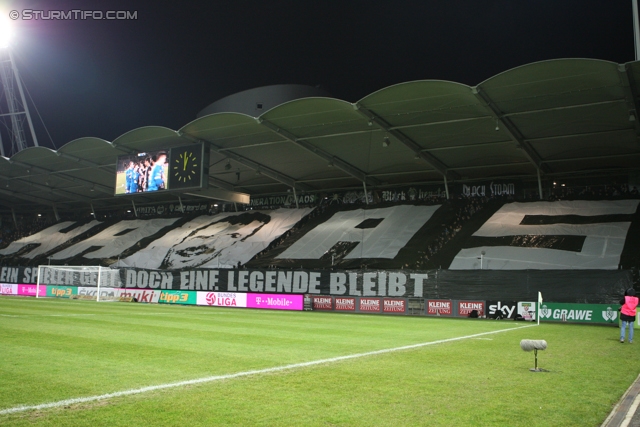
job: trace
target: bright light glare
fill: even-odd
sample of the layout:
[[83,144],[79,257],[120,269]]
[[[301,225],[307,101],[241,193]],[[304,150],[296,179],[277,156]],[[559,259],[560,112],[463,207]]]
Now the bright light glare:
[[0,15],[0,48],[7,48],[9,45],[13,37],[14,33],[12,26],[12,22],[6,16]]

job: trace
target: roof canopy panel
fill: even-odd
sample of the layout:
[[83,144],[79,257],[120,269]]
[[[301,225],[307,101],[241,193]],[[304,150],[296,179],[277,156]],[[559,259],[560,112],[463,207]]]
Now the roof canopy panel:
[[260,119],[265,120],[300,139],[329,135],[362,131],[368,130],[368,120],[357,112],[351,104],[340,100],[328,98],[306,98],[289,102],[276,107],[260,116]]
[[[631,62],[623,65],[592,59],[560,59],[530,64],[506,71],[483,82],[474,88],[454,82],[427,80],[402,83],[379,90],[353,104],[337,99],[317,97],[299,99],[276,106],[258,118],[236,113],[217,113],[202,117],[187,124],[178,131],[158,126],[142,127],[123,134],[111,143],[97,138],[81,138],[68,143],[56,151],[41,147],[28,148],[8,159],[0,157],[0,204],[15,206],[54,203],[71,208],[93,204],[97,207],[129,206],[131,197],[113,197],[115,159],[121,154],[154,151],[204,141],[210,145],[210,184],[228,190],[243,191],[255,196],[290,190],[327,192],[360,187],[364,180],[369,188],[382,188],[386,185],[409,185],[442,182],[445,174],[450,180],[493,179],[503,177],[537,178],[537,165],[542,164],[542,172],[554,177],[592,171],[640,170],[640,98],[637,86],[640,81],[640,62]],[[135,195],[136,204],[176,200],[176,193]]]
[[445,81],[428,80],[403,83],[380,90],[364,98],[357,103],[381,117],[394,127],[475,118],[489,115],[481,103],[477,100],[468,86],[457,83]]
[[624,98],[617,64],[605,61],[588,59],[559,59],[525,65],[502,73],[478,85],[479,90],[487,94],[503,113],[510,113],[570,106],[616,100]]

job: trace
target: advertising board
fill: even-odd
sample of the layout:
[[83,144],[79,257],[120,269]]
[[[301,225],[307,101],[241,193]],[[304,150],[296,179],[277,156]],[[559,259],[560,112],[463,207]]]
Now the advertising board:
[[427,311],[427,315],[452,316],[452,300],[436,300],[428,299],[426,307]]
[[283,310],[303,310],[303,295],[279,294],[262,294],[248,293],[246,299],[246,307],[251,308]]
[[195,305],[197,302],[197,296],[196,292],[192,291],[174,291],[169,290],[165,291],[162,291],[161,290],[158,303],[170,304],[174,304]]
[[611,323],[618,324],[620,304],[581,304],[559,303],[551,303],[544,302],[539,311],[541,321],[571,322],[586,323]]
[[406,305],[406,300],[402,299],[395,299],[385,298],[383,301],[383,313],[392,313],[405,314],[407,306]]

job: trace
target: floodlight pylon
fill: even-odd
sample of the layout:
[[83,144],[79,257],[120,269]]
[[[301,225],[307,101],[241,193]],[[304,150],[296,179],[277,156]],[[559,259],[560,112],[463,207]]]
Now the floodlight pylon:
[[[13,155],[29,146],[29,142],[25,133],[24,124],[26,119],[32,142],[34,146],[38,146],[38,143],[33,124],[24,93],[23,84],[18,71],[10,46],[0,47],[0,79],[2,92],[0,96],[0,109],[7,111],[0,114],[0,119],[6,120],[10,123],[5,123],[11,143],[9,155]],[[5,152],[1,134],[0,135],[0,155],[5,156]]]

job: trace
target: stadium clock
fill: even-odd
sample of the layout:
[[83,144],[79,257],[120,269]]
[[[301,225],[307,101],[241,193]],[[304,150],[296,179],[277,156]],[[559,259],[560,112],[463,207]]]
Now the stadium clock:
[[172,189],[202,187],[203,154],[202,145],[195,144],[189,146],[177,147],[171,148],[171,157],[169,169],[169,188]]

